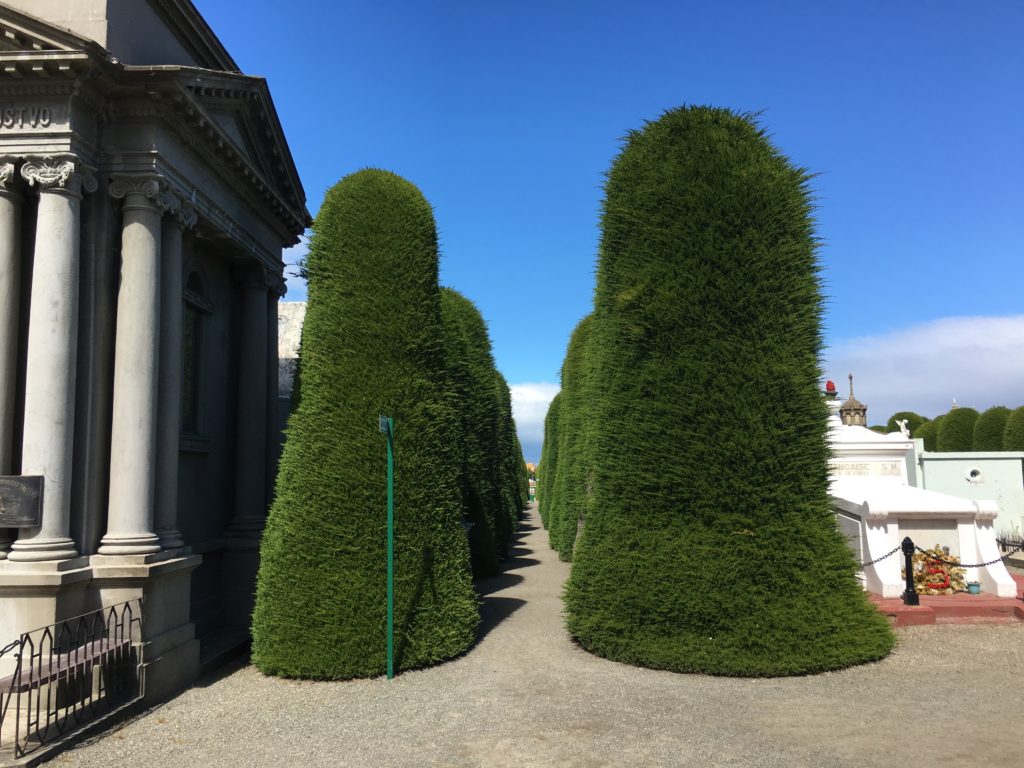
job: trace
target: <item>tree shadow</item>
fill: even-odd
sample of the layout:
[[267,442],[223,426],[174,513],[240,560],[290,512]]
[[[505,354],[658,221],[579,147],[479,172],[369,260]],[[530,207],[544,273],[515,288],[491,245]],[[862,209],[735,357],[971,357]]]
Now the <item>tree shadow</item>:
[[481,618],[477,633],[476,644],[478,644],[494,629],[527,602],[519,598],[498,597],[493,595],[484,598],[480,613]]
[[506,572],[517,570],[537,565],[541,562],[537,558],[521,557],[511,557],[503,563]]
[[476,582],[475,586],[478,593],[482,598],[513,586],[523,581],[524,577],[518,574],[512,573],[503,573],[498,575],[481,579]]

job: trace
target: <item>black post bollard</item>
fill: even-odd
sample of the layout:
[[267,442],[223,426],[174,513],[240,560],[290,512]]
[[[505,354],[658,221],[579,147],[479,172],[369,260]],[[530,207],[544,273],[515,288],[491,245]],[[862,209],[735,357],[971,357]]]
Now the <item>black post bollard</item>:
[[919,606],[919,596],[916,590],[914,582],[913,565],[912,559],[915,549],[913,542],[909,537],[905,537],[902,542],[902,551],[905,557],[906,583],[905,591],[903,594],[903,601],[905,605],[912,606]]

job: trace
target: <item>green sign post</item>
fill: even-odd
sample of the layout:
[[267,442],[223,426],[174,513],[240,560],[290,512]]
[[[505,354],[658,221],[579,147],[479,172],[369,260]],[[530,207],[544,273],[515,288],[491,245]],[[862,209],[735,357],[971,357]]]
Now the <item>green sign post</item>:
[[387,665],[387,679],[391,680],[394,676],[393,645],[394,590],[394,502],[393,498],[394,476],[394,448],[393,443],[394,421],[392,417],[381,415],[379,419],[379,430],[387,435],[387,612],[386,643]]

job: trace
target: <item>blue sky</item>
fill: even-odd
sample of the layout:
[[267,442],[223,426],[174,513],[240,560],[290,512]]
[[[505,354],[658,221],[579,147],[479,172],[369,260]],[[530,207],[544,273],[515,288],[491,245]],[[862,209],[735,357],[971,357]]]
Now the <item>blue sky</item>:
[[[674,106],[693,102],[758,112],[780,149],[798,164],[817,172],[818,218],[827,286],[826,369],[842,386],[851,370],[872,424],[905,407],[931,416],[946,411],[954,398],[963,406],[1024,405],[1024,44],[1024,3],[1012,0],[826,3],[798,2],[445,2],[249,0],[242,16],[235,0],[193,0],[244,71],[267,77],[314,215],[326,189],[347,173],[370,166],[387,168],[418,184],[435,208],[442,246],[441,281],[469,295],[488,320],[498,366],[512,385],[528,461],[539,456],[538,423],[554,390],[570,331],[591,306],[602,181],[624,133]],[[287,300],[302,299],[302,288],[294,279]]]

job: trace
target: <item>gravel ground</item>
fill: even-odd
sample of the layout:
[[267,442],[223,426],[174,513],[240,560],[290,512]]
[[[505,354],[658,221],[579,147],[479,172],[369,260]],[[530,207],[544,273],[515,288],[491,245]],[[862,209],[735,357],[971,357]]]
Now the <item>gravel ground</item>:
[[334,683],[310,683],[266,678],[252,667],[240,665],[103,736],[55,758],[52,765],[87,766],[351,766],[763,766],[796,767],[925,765],[986,767],[1022,765],[1019,685],[1024,673],[1024,624],[947,625],[900,630],[897,650],[883,662],[813,677],[774,679],[728,679],[639,669],[597,658],[576,647],[563,632],[560,591],[569,569],[550,550],[533,510],[505,574],[481,584],[485,599],[480,642],[456,661],[396,678]]

